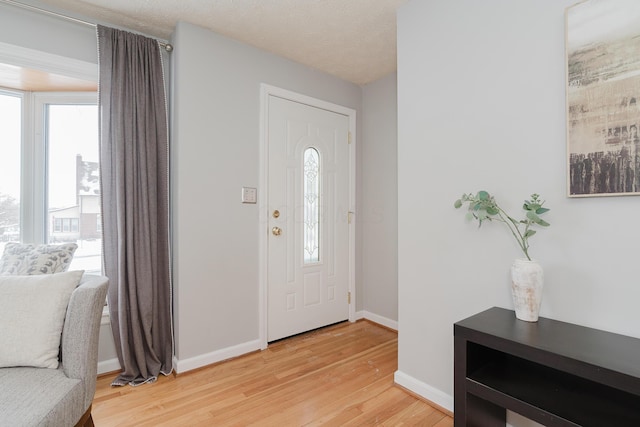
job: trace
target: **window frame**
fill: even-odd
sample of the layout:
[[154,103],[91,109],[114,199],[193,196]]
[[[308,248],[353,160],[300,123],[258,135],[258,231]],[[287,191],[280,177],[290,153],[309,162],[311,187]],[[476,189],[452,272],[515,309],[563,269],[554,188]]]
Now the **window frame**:
[[25,204],[29,205],[29,201],[24,200],[25,195],[23,191],[23,184],[25,172],[23,168],[22,162],[25,156],[25,145],[27,141],[26,133],[30,131],[30,123],[27,112],[30,105],[30,100],[27,92],[3,87],[0,87],[0,95],[7,96],[12,96],[20,99],[20,119],[21,117],[20,132],[21,137],[20,146],[20,160],[21,164],[20,175],[20,201],[20,212],[19,216],[20,220],[20,240],[24,242],[23,225]]
[[23,95],[23,128],[23,135],[21,155],[21,227],[21,242],[47,244],[48,226],[48,204],[47,183],[48,143],[46,139],[48,122],[48,105],[97,105],[98,97],[97,92],[34,92],[12,91]]
[[[97,104],[97,92],[30,92],[22,90],[0,87],[1,91],[13,94],[19,94],[22,98],[22,113],[21,186],[20,241],[28,243],[44,243],[46,239],[47,216],[45,187],[46,171],[42,168],[35,167],[35,165],[46,165],[46,155],[42,151],[42,146],[37,143],[34,121],[35,116],[34,105],[34,94],[39,93],[43,99],[48,94],[66,94],[70,97],[80,94],[94,94]],[[67,76],[88,81],[98,81],[99,72],[97,62],[90,62],[72,57],[64,56],[12,44],[0,42],[0,63],[27,68],[31,68],[54,74]],[[27,165],[24,159],[33,157],[34,163]],[[30,192],[24,191],[28,187]]]

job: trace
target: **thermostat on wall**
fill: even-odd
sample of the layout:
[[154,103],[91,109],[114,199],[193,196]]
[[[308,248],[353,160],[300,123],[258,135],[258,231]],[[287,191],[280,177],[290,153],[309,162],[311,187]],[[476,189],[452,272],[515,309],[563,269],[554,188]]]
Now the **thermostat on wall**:
[[257,203],[257,188],[243,187],[242,190],[242,203],[250,204],[254,204]]

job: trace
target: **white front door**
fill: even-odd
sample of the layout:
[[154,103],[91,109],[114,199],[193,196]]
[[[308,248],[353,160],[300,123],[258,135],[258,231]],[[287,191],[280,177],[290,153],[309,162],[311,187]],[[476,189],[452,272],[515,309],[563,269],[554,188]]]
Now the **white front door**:
[[349,315],[348,289],[349,275],[349,116],[270,95],[268,99],[268,216],[268,319],[267,340],[271,341],[348,319]]

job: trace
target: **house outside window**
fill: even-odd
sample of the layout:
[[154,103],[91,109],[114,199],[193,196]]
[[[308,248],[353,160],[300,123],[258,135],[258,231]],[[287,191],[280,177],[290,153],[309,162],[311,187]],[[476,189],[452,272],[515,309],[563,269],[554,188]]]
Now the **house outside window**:
[[[60,240],[60,236],[64,233],[68,236],[73,235],[77,239],[83,238],[79,228],[80,221],[80,217],[62,218],[58,218],[52,215],[56,213],[55,211],[50,211],[49,214],[52,219],[52,227],[49,240],[54,243]],[[75,211],[77,216],[77,208],[73,207],[71,211]],[[61,239],[64,240],[69,240],[69,237]]]

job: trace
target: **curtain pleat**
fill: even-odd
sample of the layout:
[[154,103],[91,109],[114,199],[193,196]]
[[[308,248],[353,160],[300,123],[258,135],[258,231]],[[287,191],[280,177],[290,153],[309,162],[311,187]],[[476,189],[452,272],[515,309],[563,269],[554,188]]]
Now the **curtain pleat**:
[[112,385],[136,385],[155,381],[159,373],[167,375],[173,370],[173,346],[169,244],[168,163],[168,138],[165,88],[160,47],[157,40],[99,25],[97,29],[99,57],[100,156],[103,230],[103,250],[105,275],[110,279],[108,303],[113,335],[122,372]]

